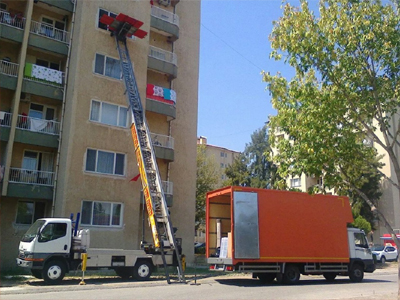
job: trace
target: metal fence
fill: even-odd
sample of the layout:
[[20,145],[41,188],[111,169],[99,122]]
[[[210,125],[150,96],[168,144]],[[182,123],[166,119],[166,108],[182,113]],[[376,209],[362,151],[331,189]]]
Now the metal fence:
[[54,172],[41,171],[17,168],[10,168],[10,174],[9,181],[11,182],[29,184],[39,185],[52,186],[54,185]]
[[174,149],[174,138],[170,136],[162,135],[160,134],[150,133],[150,136],[154,147],[155,146],[167,148]]
[[6,60],[0,60],[0,73],[2,73],[13,77],[17,77],[18,75],[18,64],[12,63]]
[[173,195],[173,182],[166,181],[162,181],[162,185],[164,193],[168,195]]
[[5,112],[1,111],[0,112],[0,123],[2,127],[10,127],[11,125],[11,120],[12,114],[10,113]]
[[69,32],[64,30],[61,30],[56,28],[51,25],[34,21],[31,21],[31,25],[30,32],[34,33],[35,34],[48,37],[48,38],[67,43],[69,42]]
[[19,14],[12,14],[6,11],[0,10],[0,23],[13,27],[21,29],[24,29],[25,25],[25,18],[23,17]]
[[155,17],[163,20],[176,25],[179,26],[179,16],[173,13],[153,5],[151,8],[151,15]]
[[177,58],[176,54],[159,48],[152,46],[150,46],[149,49],[149,56],[154,58],[157,59],[177,65]]
[[49,120],[34,118],[22,115],[18,115],[17,124],[17,128],[25,130],[43,133],[53,135],[59,135],[60,131],[60,122]]

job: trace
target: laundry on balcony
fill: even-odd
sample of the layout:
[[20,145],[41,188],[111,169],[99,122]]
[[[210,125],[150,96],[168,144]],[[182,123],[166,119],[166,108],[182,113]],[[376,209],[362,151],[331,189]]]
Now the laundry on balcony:
[[30,118],[30,130],[33,131],[40,131],[46,128],[48,124],[48,121],[46,120]]
[[25,72],[24,74],[26,77],[38,79],[42,81],[60,84],[61,86],[62,82],[62,72],[57,70],[52,69],[29,63],[26,63],[25,68]]
[[164,102],[166,103],[175,105],[176,103],[176,92],[173,90],[157,86],[151,84],[147,84],[146,94],[147,98],[158,101]]

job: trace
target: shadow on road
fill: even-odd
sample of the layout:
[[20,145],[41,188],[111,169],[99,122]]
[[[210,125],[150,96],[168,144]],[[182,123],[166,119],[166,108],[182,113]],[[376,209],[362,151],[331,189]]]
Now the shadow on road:
[[[249,278],[248,279],[242,278],[223,278],[214,280],[219,283],[224,285],[228,285],[244,287],[262,287],[270,285],[271,286],[276,286],[283,285],[275,281],[271,283],[266,284],[257,279],[253,279]],[[322,278],[320,280],[316,279],[308,279],[300,280],[296,286],[308,285],[311,286],[324,286],[329,285],[356,284],[345,278],[340,279],[340,278],[332,282],[327,281]],[[359,284],[364,284],[382,282],[389,282],[391,281],[385,280],[369,279],[365,279]]]

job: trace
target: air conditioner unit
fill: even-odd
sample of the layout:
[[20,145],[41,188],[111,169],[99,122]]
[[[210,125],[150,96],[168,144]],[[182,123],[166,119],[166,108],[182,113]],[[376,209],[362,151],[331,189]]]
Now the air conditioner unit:
[[21,93],[20,101],[23,102],[30,102],[31,98],[31,94],[25,93]]
[[158,0],[158,3],[165,6],[169,6],[170,4],[170,0]]

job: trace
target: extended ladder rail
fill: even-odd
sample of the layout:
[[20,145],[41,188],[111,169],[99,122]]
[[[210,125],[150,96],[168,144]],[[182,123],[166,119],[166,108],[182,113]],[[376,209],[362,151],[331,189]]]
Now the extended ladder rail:
[[115,35],[115,39],[118,51],[126,89],[126,98],[132,114],[132,122],[131,131],[134,142],[135,151],[142,183],[143,192],[150,221],[155,247],[161,249],[161,253],[166,273],[168,283],[170,283],[165,257],[164,248],[164,240],[168,240],[170,248],[174,250],[178,264],[179,281],[185,282],[180,256],[175,237],[173,228],[163,190],[162,183],[156,160],[156,158],[150,137],[150,134],[144,113],[131,61],[129,56],[129,52],[126,44],[126,40],[121,40]]

